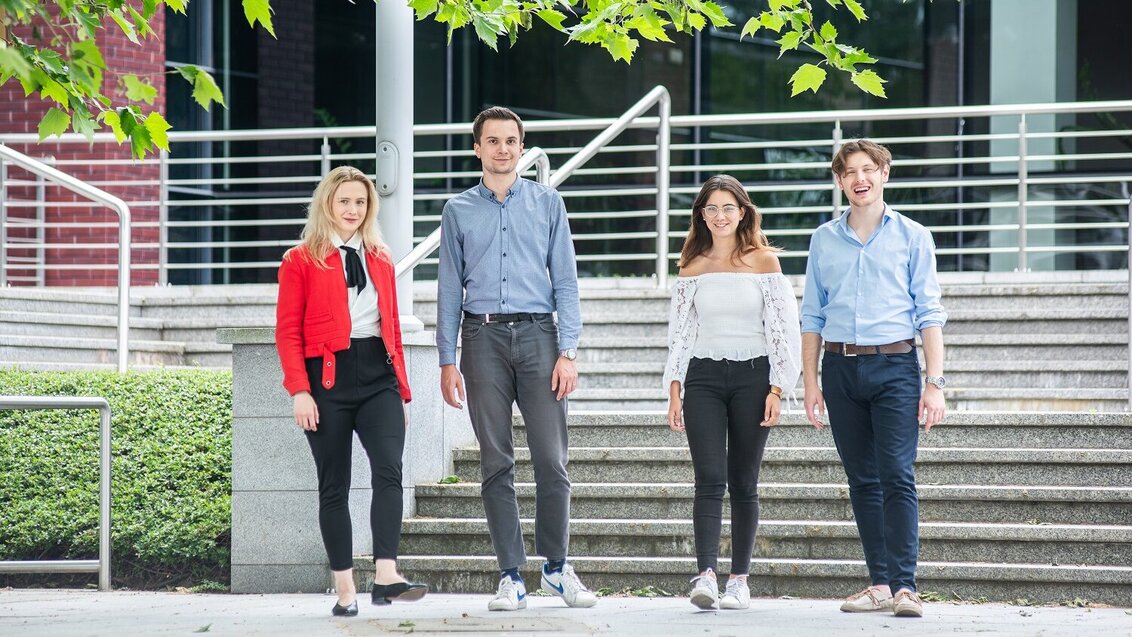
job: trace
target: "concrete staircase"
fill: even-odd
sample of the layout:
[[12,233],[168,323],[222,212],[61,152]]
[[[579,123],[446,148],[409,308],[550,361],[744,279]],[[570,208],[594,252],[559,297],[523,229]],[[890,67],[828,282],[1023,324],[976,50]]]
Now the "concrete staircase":
[[[921,501],[920,587],[949,599],[1029,600],[1043,603],[1079,599],[1132,606],[1132,421],[1124,414],[1011,413],[952,412],[944,425],[923,436],[917,469]],[[591,588],[615,591],[651,586],[686,595],[687,580],[696,570],[691,519],[692,470],[684,436],[668,430],[660,413],[574,413],[570,419],[572,497],[571,560]],[[812,429],[799,414],[789,414],[771,436],[760,481],[761,517],[751,581],[753,595],[839,597],[860,589],[867,579],[844,479],[829,432]],[[471,448],[455,450],[456,484],[417,485],[415,517],[404,522],[400,568],[441,591],[483,593],[493,590],[498,577],[479,494],[478,451]],[[535,491],[523,422],[516,416],[517,490],[530,555]],[[530,560],[527,584],[537,586],[538,559]],[[356,564],[362,581],[373,565],[360,557]],[[729,527],[724,524],[723,556],[730,550]]]
[[[1128,411],[1129,313],[1127,273],[1114,273],[1081,273],[1001,274],[979,278],[962,275],[943,275],[944,305],[950,317],[945,331],[948,408],[965,410]],[[579,389],[570,397],[573,410],[666,410],[667,395],[662,386],[669,299],[667,291],[628,287],[582,287],[583,331],[579,351]],[[413,310],[429,330],[435,327],[435,288],[425,288],[417,292]],[[801,296],[802,279],[794,278],[796,293]]]
[[[216,343],[216,328],[273,326],[276,288],[269,285],[242,285],[229,287],[134,288],[131,292],[129,349],[129,368],[139,370],[163,367],[200,367],[225,369],[231,367],[231,346]],[[117,360],[117,298],[114,289],[44,288],[0,288],[0,368],[50,370],[113,369]]]

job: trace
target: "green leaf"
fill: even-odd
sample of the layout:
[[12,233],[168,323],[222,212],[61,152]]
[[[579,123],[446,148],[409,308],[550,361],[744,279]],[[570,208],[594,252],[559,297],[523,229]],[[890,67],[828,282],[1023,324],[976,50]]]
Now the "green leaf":
[[843,0],[845,5],[856,18],[860,22],[868,19],[866,14],[859,0]]
[[610,52],[614,60],[623,60],[627,63],[631,62],[633,54],[639,46],[639,42],[625,34],[621,33],[612,33],[601,45]]
[[410,0],[408,6],[414,10],[416,19],[419,21],[424,19],[436,12],[439,4],[438,0]]
[[120,144],[126,139],[126,135],[123,130],[120,116],[117,111],[111,110],[103,112],[100,117],[103,123],[109,126],[117,142]]
[[791,93],[792,97],[798,95],[806,90],[810,90],[816,93],[826,79],[827,73],[825,70],[815,65],[806,63],[800,66],[789,80],[792,88]]
[[226,108],[223,95],[215,81],[208,73],[198,67],[191,65],[186,65],[178,68],[178,72],[187,80],[193,84],[194,88],[192,95],[199,105],[208,111],[212,102],[215,102]]
[[135,126],[130,132],[129,136],[133,155],[136,159],[140,159],[144,157],[147,151],[153,148],[153,143],[148,129],[144,126]]
[[112,10],[108,12],[109,17],[115,22],[130,41],[135,44],[140,44],[135,29],[121,14],[121,10]]
[[477,15],[472,20],[477,37],[494,51],[498,51],[498,47],[497,42],[499,34],[487,18]]
[[835,8],[836,8],[841,4],[841,0],[826,0],[829,5]]
[[134,75],[131,74],[122,76],[122,81],[126,88],[126,95],[129,100],[144,102],[152,105],[157,97],[158,90],[146,81],[140,79]]
[[61,105],[67,105],[70,100],[70,95],[62,85],[53,79],[47,78],[40,89],[40,93],[44,98],[48,98]]
[[793,8],[799,5],[800,0],[769,0],[769,6],[772,11],[778,11],[784,8]]
[[79,64],[100,69],[105,69],[106,65],[100,50],[94,40],[85,40],[72,43],[71,48],[71,57],[73,63]]
[[88,111],[83,112],[76,110],[72,113],[71,121],[73,130],[87,138],[88,142],[93,142],[93,136],[95,129],[95,123]]
[[183,15],[186,13],[185,6],[186,0],[164,0],[165,4],[170,7],[174,11]]
[[149,133],[151,139],[156,146],[162,150],[169,151],[169,145],[167,133],[171,126],[160,113],[154,111],[149,114],[144,122],[144,127]]
[[763,12],[759,17],[760,24],[765,27],[777,33],[779,33],[785,25],[785,19],[779,14],[768,12]]
[[779,58],[788,50],[797,49],[801,41],[802,35],[801,31],[789,31],[781,38],[776,42],[780,45],[780,49]]
[[636,9],[634,17],[625,23],[626,28],[630,30],[635,30],[643,37],[651,41],[672,42],[667,33],[664,27],[670,23],[661,19],[651,7],[644,6]]
[[22,79],[28,77],[31,71],[31,67],[15,48],[7,46],[6,44],[0,43],[0,72],[6,73],[9,77],[14,76]]
[[723,28],[733,25],[727,17],[721,6],[713,2],[704,2],[702,11],[707,17],[715,28]]
[[702,15],[694,13],[689,13],[687,17],[687,24],[695,31],[701,31],[706,25],[706,19]]
[[56,107],[51,107],[39,123],[38,130],[39,140],[42,141],[48,137],[65,133],[69,128],[71,119],[67,113]]
[[838,34],[837,30],[831,22],[827,21],[822,26],[820,30],[821,38],[828,41],[836,39]]
[[851,75],[851,81],[862,90],[866,92],[879,97],[886,98],[886,94],[882,84],[887,82],[872,70],[865,70]]
[[559,11],[551,9],[544,9],[537,12],[537,16],[557,31],[566,32],[563,23],[567,16]]
[[276,37],[272,23],[271,15],[272,11],[270,7],[269,0],[242,0],[243,7],[245,16],[250,26],[254,27],[258,20],[272,37]]
[[133,7],[127,5],[127,9],[136,26],[139,37],[147,37],[155,34],[154,32],[149,24],[149,21]]
[[753,37],[762,26],[757,18],[752,17],[748,19],[741,30],[740,39],[741,41],[745,36],[749,36]]

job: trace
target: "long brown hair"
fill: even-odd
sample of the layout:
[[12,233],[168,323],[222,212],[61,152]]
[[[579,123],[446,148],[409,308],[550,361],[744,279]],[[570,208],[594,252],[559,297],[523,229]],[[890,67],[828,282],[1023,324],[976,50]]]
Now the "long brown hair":
[[703,216],[703,209],[711,195],[717,191],[725,191],[735,198],[744,214],[737,227],[736,247],[730,258],[735,265],[742,264],[741,256],[752,250],[763,249],[780,250],[770,244],[761,228],[761,214],[750,199],[743,185],[733,176],[721,174],[709,178],[703,185],[693,203],[690,228],[681,252],[679,267],[686,267],[692,260],[710,250],[713,244],[713,237]]
[[366,175],[356,168],[348,166],[341,166],[332,170],[323,178],[314,191],[309,205],[307,222],[301,234],[301,244],[306,247],[313,260],[322,267],[326,267],[326,257],[336,249],[331,237],[335,231],[332,203],[337,190],[342,184],[352,181],[360,183],[365,187],[367,195],[367,209],[365,217],[357,231],[367,252],[377,255],[386,249],[377,220],[379,207],[378,197],[374,184]]

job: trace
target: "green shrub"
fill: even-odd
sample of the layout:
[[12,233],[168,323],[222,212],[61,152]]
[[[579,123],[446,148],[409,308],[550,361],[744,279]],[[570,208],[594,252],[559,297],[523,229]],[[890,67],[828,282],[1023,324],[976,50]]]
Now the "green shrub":
[[[197,370],[118,374],[111,372],[32,372],[0,371],[0,395],[90,396],[107,398],[112,414],[112,573],[114,585],[143,588],[194,584],[206,579],[228,582],[230,557],[231,439],[231,373]],[[98,553],[98,477],[99,419],[95,410],[0,411],[0,559],[94,559]],[[52,582],[47,575],[29,582]]]

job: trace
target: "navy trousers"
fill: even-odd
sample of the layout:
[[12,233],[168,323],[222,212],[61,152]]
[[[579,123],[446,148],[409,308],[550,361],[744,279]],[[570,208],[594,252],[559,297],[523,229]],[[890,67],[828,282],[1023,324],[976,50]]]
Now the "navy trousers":
[[917,452],[919,427],[917,414],[921,391],[919,363],[915,350],[908,353],[849,356],[826,352],[823,359],[822,386],[834,440],[848,480],[851,502],[872,584],[889,584],[893,592],[905,588],[916,591],[915,574],[918,556],[918,503],[914,467]]

